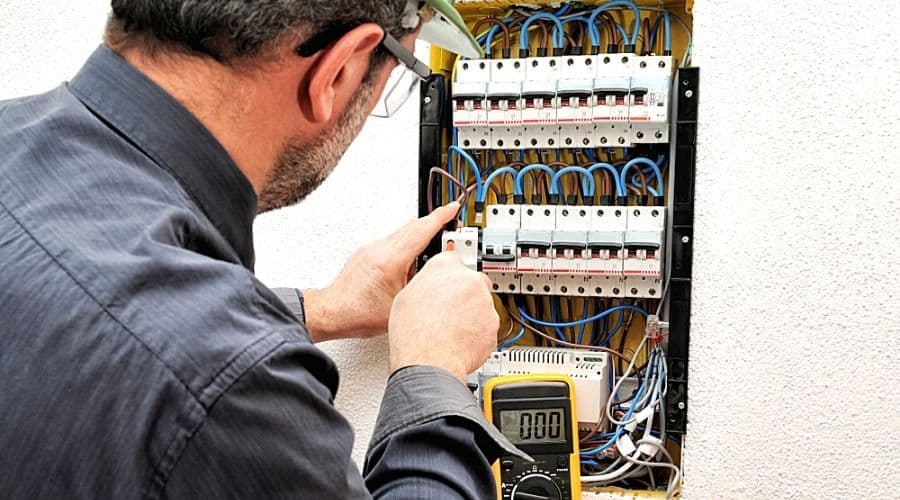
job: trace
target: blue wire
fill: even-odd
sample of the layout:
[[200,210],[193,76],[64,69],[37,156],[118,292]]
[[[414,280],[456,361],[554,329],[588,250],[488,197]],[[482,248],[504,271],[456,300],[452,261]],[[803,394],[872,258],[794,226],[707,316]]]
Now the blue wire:
[[[582,324],[580,327],[577,339],[577,344],[582,344],[585,331],[586,327],[586,324]],[[583,300],[582,316],[585,317],[588,315],[588,303],[587,298]]]
[[462,149],[455,145],[451,145],[448,151],[448,160],[451,153],[455,153],[464,159],[472,169],[475,177],[476,187],[476,199],[483,199],[483,189],[481,172],[474,158]]
[[[493,39],[500,30],[498,26],[494,25],[489,32],[480,39],[479,38],[479,43],[485,43],[485,55],[490,59],[491,52],[491,48],[493,44]],[[508,24],[512,22],[514,18],[504,18],[500,20],[505,24]],[[483,38],[484,42],[481,41]]]
[[593,164],[590,168],[586,169],[593,180],[593,172],[599,169],[604,169],[610,172],[615,182],[617,196],[622,197],[626,197],[625,183],[621,181],[621,177],[615,167],[607,163],[601,162]]
[[665,36],[665,44],[664,49],[667,53],[671,53],[671,20],[670,15],[668,11],[663,11],[664,22]]
[[648,313],[639,307],[628,305],[623,305],[614,307],[588,318],[567,322],[547,322],[530,317],[522,308],[518,308],[521,317],[526,320],[540,326],[551,327],[566,327],[579,326],[582,324],[591,322],[604,317],[617,311],[632,310],[638,312],[646,317]]
[[[634,21],[633,32],[629,44],[633,46],[637,44],[637,40],[640,29],[641,17],[640,10],[635,3],[627,0],[613,0],[598,7],[594,10],[589,18],[591,24],[596,25],[596,19],[599,15],[601,13],[614,7],[626,7],[631,8],[634,12]],[[623,28],[620,28],[623,34],[623,38],[628,38],[627,33],[625,33]]]
[[549,166],[542,164],[531,164],[521,169],[516,177],[514,188],[514,195],[524,195],[524,175],[528,172],[537,169],[539,169],[547,173],[551,178],[555,173]]
[[[551,316],[554,321],[558,322],[560,317],[559,308],[555,306],[555,301],[551,298],[550,302]],[[558,339],[565,341],[566,337],[562,331],[560,327],[553,327]]]
[[525,328],[523,326],[518,333],[513,337],[504,341],[498,346],[497,351],[501,351],[514,344],[522,338],[525,332]]
[[505,166],[499,168],[491,173],[487,178],[484,185],[483,195],[481,199],[476,197],[476,201],[483,202],[490,187],[495,179],[501,175],[505,174],[509,174],[513,176],[514,180],[518,172],[512,167]]
[[569,173],[576,172],[582,174],[582,183],[585,191],[585,195],[589,197],[594,196],[595,192],[595,182],[591,172],[582,167],[576,166],[568,166],[558,171],[553,175],[550,190],[550,195],[558,195],[560,190],[559,181],[561,176]]
[[635,158],[626,163],[621,173],[620,177],[622,185],[627,185],[627,174],[628,170],[636,165],[642,164],[650,167],[653,171],[657,179],[657,193],[665,193],[663,179],[661,171],[657,164],[646,158],[638,157],[640,158]]
[[556,16],[552,14],[543,12],[539,12],[526,19],[522,26],[520,34],[520,47],[524,49],[529,47],[528,34],[528,28],[535,20],[546,20],[553,21],[556,25],[557,31],[556,36],[553,41],[554,48],[563,48],[565,42],[564,37],[564,29],[561,20]]

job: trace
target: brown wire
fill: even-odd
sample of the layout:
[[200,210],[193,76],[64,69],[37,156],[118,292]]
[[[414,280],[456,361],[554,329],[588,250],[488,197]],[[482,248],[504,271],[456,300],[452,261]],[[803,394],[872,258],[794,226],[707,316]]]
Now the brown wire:
[[[613,191],[611,178],[611,174],[605,169],[596,169],[601,173],[603,177],[601,194],[607,193],[605,194],[613,195]],[[593,164],[585,164],[582,168],[589,168]]]
[[[515,161],[512,162],[508,162],[506,166],[513,168],[521,168],[527,165],[523,162]],[[501,186],[501,190],[504,196],[508,196],[508,192],[506,190],[506,183],[502,183]]]
[[648,46],[649,36],[651,28],[649,17],[644,17],[642,23],[643,40],[642,47],[642,55],[647,56],[651,53],[651,48]]
[[[574,172],[569,176],[570,188],[570,193],[575,194],[579,194],[578,179]],[[554,167],[565,168],[569,166],[569,165],[563,162],[556,161],[548,164],[548,166],[552,168]],[[564,203],[565,201],[565,194],[561,193]]]
[[576,38],[573,37],[576,42],[572,48],[578,49],[583,48],[587,40],[586,35],[587,30],[585,22],[577,22],[573,24],[575,24],[578,30],[578,37]]
[[457,179],[441,168],[439,167],[433,167],[429,172],[428,185],[427,204],[429,213],[435,209],[434,205],[433,192],[435,175],[441,175],[460,188],[462,195],[456,200],[460,202],[460,211],[457,215],[457,220],[462,211],[462,207],[465,206],[468,200],[469,193],[466,187]]
[[549,48],[551,39],[549,30],[547,25],[543,20],[538,20],[533,23],[533,25],[537,26],[540,30],[542,37],[541,43],[538,46],[546,50],[550,49]]
[[506,24],[499,20],[493,17],[487,17],[479,20],[473,27],[472,32],[477,34],[485,24],[492,24],[500,28],[503,34],[503,49],[510,49],[510,31]]
[[614,44],[618,45],[619,41],[619,33],[616,27],[616,23],[613,17],[607,12],[601,12],[599,17],[602,21],[607,30],[608,36],[609,44]]
[[564,32],[564,36],[567,43],[573,50],[577,47],[581,47],[576,42],[572,35],[567,32]]

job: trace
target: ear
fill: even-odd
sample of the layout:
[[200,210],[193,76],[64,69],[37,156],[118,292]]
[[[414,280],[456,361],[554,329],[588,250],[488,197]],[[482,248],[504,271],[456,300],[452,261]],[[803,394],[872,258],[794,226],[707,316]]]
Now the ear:
[[301,89],[301,99],[309,103],[308,109],[311,122],[326,123],[339,114],[350,101],[369,71],[372,54],[379,45],[384,35],[383,29],[375,23],[365,23],[348,32],[331,46],[323,51],[309,70],[308,85]]

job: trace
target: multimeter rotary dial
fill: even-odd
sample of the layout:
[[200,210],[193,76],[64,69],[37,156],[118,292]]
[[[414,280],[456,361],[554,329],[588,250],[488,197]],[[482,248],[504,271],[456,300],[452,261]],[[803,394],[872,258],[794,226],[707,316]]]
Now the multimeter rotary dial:
[[542,474],[534,473],[522,477],[513,488],[511,492],[511,500],[562,500],[563,496],[557,484],[549,476]]

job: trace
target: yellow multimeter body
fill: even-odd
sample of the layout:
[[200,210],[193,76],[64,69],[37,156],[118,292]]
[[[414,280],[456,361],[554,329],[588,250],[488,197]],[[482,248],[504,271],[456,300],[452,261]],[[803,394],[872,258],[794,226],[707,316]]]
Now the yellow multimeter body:
[[579,500],[581,494],[578,431],[575,407],[574,383],[569,376],[552,374],[529,374],[500,376],[489,379],[482,390],[485,415],[510,441],[536,460],[531,463],[517,456],[503,455],[492,466],[497,487],[497,499],[502,500]]

